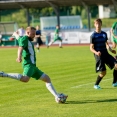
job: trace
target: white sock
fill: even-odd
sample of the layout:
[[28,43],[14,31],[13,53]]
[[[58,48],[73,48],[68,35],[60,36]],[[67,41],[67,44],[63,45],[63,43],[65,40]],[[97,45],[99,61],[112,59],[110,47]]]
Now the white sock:
[[62,41],[59,42],[59,47],[62,47]]
[[54,42],[52,41],[47,45],[49,46]]
[[56,97],[58,96],[58,95],[53,86],[52,83],[46,83],[46,86],[49,91]]
[[22,76],[21,74],[15,73],[3,73],[3,77],[8,77],[13,79],[20,80]]

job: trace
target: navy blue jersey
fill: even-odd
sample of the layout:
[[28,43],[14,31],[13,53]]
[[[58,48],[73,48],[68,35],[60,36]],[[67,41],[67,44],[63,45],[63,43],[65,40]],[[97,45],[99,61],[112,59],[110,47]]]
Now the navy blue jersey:
[[100,32],[102,33],[98,33],[94,31],[92,35],[90,37],[90,43],[93,44],[94,44],[94,49],[97,51],[103,52],[107,52],[106,43],[108,39],[107,37],[107,33],[103,31]]
[[36,33],[36,35],[41,35],[41,31],[39,30],[37,30]]

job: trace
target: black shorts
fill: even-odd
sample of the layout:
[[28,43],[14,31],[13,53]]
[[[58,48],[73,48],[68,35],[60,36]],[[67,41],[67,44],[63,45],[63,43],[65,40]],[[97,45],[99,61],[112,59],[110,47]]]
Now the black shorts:
[[42,45],[43,44],[43,40],[42,42],[41,38],[36,38],[36,44],[39,43],[37,44]]
[[111,69],[113,69],[115,65],[117,62],[113,56],[112,56],[108,53],[104,54],[101,54],[101,56],[98,56],[94,54],[95,60],[96,60],[96,64],[95,68],[96,72],[100,72],[99,71],[101,72],[106,70],[106,65]]

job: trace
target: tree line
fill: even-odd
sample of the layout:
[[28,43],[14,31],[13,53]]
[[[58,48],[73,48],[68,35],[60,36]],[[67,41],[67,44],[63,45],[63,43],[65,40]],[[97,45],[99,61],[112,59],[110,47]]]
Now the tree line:
[[[28,24],[25,22],[27,22],[26,15],[26,9],[13,9],[9,10],[1,10],[0,13],[0,20],[1,22],[6,21],[14,21],[18,23],[20,25],[24,24],[24,25]],[[72,7],[65,6],[67,7],[62,7],[58,8],[61,10],[59,10],[60,16],[73,15],[80,15],[82,19],[87,19],[87,12],[83,6],[70,6]],[[56,16],[56,14],[53,8],[51,7],[47,7],[45,8],[30,8],[29,11],[29,19],[31,23],[32,19],[32,18],[37,19],[41,18],[39,17],[48,16]],[[91,17],[93,18],[98,17],[98,6],[92,6],[88,7],[90,8]]]

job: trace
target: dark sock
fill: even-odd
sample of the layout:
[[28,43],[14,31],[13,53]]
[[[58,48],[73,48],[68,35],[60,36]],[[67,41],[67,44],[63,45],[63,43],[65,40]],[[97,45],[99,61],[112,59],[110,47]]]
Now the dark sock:
[[39,50],[39,48],[36,49]]
[[95,83],[95,85],[99,85],[99,84],[102,79],[103,78],[98,75],[97,79]]
[[114,69],[113,72],[113,83],[116,83],[117,81],[117,70]]

